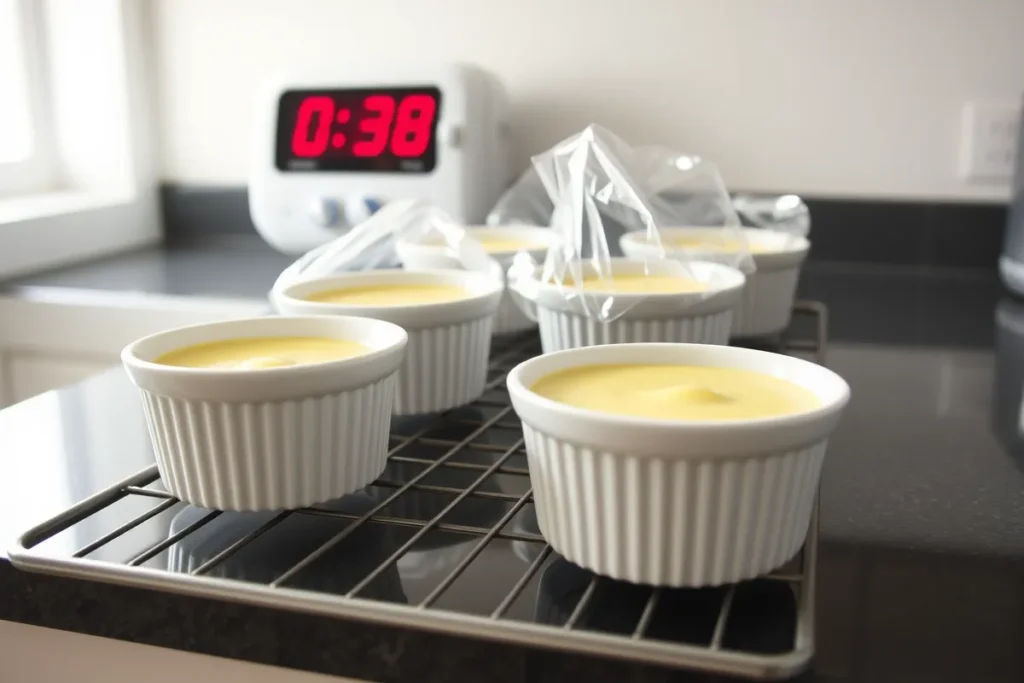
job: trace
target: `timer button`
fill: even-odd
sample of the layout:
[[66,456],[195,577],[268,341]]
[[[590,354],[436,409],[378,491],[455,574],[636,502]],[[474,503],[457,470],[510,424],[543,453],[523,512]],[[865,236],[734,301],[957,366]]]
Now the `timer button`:
[[328,198],[320,198],[313,201],[309,208],[308,214],[313,223],[321,227],[332,227],[338,225],[340,214],[340,208],[339,204],[336,200]]
[[461,126],[452,124],[444,127],[439,131],[440,142],[450,147],[457,147],[461,146],[463,139],[463,130]]
[[358,196],[354,196],[346,199],[344,206],[345,222],[350,226],[355,226],[360,224],[367,220],[381,207],[382,203],[380,200],[370,197]]

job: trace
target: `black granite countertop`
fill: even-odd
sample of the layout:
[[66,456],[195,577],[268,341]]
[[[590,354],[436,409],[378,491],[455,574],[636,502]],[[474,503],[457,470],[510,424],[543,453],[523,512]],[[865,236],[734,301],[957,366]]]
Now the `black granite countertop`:
[[[816,658],[806,681],[1024,681],[1024,411],[1024,305],[1005,296],[993,273],[908,270],[811,264],[802,279],[801,296],[825,301],[831,311],[829,365],[849,381],[854,398],[829,448],[822,479]],[[464,680],[466,670],[497,680],[563,680],[572,674],[595,680],[592,669],[579,669],[567,654],[539,652],[510,660],[498,643],[468,640],[455,652],[438,638],[409,630],[385,648],[375,627],[339,623],[327,618],[22,572],[0,558],[0,618],[236,658],[378,680]],[[119,369],[0,412],[0,535],[7,548],[20,531],[153,462],[135,391]],[[7,284],[8,295],[30,287],[128,289],[187,296],[203,295],[251,298],[261,296],[288,259],[256,249],[226,259],[181,250],[147,252]],[[424,550],[417,565],[401,567],[390,592],[397,600],[428,591],[430,579],[465,548],[444,542]],[[450,594],[453,608],[473,612],[489,605],[490,587],[523,569],[504,565],[513,555],[508,547],[486,565],[488,571]],[[679,680],[663,669],[608,663],[607,680]],[[75,549],[87,538],[55,537],[53,552]],[[269,544],[257,567],[286,551]],[[110,527],[131,509],[97,522]],[[162,534],[188,511],[167,517]],[[121,273],[115,285],[102,273]],[[153,539],[137,538],[126,544],[152,543]],[[131,552],[115,545],[109,553]]]
[[175,297],[203,297],[223,299],[265,299],[277,276],[296,259],[274,251],[256,235],[232,235],[196,244],[179,245],[172,247],[155,246],[84,263],[60,268],[0,283],[0,296],[19,296],[39,289],[59,294],[60,290],[130,293]]

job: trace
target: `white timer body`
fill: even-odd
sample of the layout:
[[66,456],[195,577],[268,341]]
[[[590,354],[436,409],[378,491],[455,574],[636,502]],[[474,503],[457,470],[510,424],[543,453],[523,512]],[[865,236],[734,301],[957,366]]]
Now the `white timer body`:
[[[417,198],[429,201],[461,222],[479,224],[511,180],[505,91],[497,77],[475,67],[459,65],[373,71],[336,68],[279,74],[260,92],[251,142],[249,173],[249,203],[251,218],[260,235],[277,250],[292,254],[303,253],[333,239],[366,218],[381,205],[394,199]],[[434,167],[427,172],[342,170],[282,170],[275,161],[279,148],[279,104],[288,91],[381,91],[408,88],[436,88],[440,95],[437,112]]]

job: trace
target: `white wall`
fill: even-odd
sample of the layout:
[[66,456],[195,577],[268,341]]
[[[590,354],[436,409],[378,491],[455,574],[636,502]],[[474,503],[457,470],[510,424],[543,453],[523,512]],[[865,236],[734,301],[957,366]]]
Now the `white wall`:
[[245,183],[249,97],[267,70],[284,66],[331,63],[358,69],[360,63],[415,60],[470,61],[495,71],[509,87],[520,161],[594,120],[636,142],[659,142],[718,160],[731,188],[885,197],[1005,199],[1006,186],[972,186],[957,178],[961,105],[969,100],[1017,101],[1024,88],[1024,0],[357,0],[161,0],[154,17],[164,176],[167,180],[196,183],[239,184]]

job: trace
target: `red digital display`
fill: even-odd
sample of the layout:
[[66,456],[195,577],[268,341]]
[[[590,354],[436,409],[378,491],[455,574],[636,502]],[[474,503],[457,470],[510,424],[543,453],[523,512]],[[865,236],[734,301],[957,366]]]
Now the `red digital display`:
[[281,171],[337,171],[423,173],[432,171],[436,164],[436,133],[440,110],[440,93],[437,88],[422,87],[380,90],[362,89],[323,91],[288,91],[280,97],[277,127],[276,166]]

